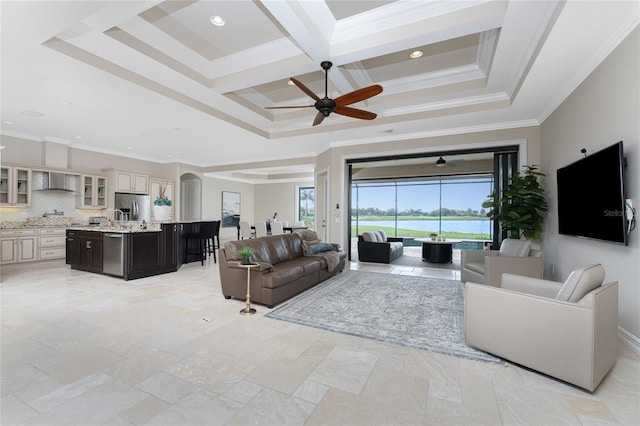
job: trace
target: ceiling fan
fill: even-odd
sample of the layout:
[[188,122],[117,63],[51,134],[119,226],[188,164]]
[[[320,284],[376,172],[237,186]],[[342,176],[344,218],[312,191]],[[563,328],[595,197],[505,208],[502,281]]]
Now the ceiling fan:
[[334,65],[329,61],[322,61],[321,66],[325,73],[325,95],[323,99],[319,97],[301,82],[293,77],[291,81],[299,88],[309,96],[316,101],[314,105],[295,106],[267,107],[267,109],[300,108],[315,107],[318,112],[313,122],[313,126],[318,125],[333,112],[342,115],[365,120],[372,120],[376,118],[377,114],[367,111],[347,106],[354,103],[359,102],[379,94],[384,90],[381,85],[371,85],[348,93],[340,96],[335,99],[328,98],[328,70]]

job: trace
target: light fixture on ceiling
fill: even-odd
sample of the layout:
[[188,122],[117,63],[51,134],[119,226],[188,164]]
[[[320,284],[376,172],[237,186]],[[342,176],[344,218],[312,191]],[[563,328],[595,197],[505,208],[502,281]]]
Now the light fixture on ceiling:
[[220,16],[215,15],[210,17],[210,21],[213,25],[218,26],[220,27],[225,25],[225,20],[224,18]]
[[15,122],[8,120],[3,120],[3,124],[10,125],[16,124],[15,123]]
[[436,166],[441,167],[445,166],[446,164],[446,160],[442,157],[441,157],[435,162]]
[[423,54],[423,52],[419,50],[414,50],[410,55],[411,58],[414,59],[420,58]]

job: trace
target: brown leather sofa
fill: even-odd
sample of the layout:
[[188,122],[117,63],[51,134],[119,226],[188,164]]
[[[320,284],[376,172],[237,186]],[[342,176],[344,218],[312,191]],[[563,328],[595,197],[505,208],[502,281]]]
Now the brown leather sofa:
[[[342,271],[345,265],[346,257],[345,252],[333,250],[335,254],[321,253],[306,256],[302,238],[297,232],[287,234],[235,241],[226,242],[223,247],[219,249],[219,266],[222,292],[226,299],[234,298],[242,300],[246,298],[247,269],[237,266],[241,263],[237,253],[241,248],[249,246],[255,250],[251,260],[261,266],[252,269],[250,281],[251,301],[271,307],[313,286]],[[335,266],[330,270],[328,265]]]

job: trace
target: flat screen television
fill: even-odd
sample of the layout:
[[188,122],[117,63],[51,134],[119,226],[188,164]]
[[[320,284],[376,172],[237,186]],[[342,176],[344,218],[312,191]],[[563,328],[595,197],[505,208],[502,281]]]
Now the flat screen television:
[[557,170],[558,210],[559,234],[589,238],[627,245],[628,239],[624,184],[624,162],[623,141],[619,142]]

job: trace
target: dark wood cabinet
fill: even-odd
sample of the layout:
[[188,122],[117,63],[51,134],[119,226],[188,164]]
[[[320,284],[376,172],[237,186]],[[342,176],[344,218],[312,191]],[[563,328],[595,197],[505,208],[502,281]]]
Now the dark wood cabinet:
[[163,253],[163,266],[177,271],[178,263],[178,224],[168,223],[170,224],[163,224],[162,227]]
[[68,230],[66,244],[66,263],[75,269],[79,269],[94,272],[102,272],[103,260],[103,237],[101,232]]
[[80,258],[79,249],[80,245],[78,231],[72,230],[66,230],[66,264],[71,265],[80,263]]
[[125,279],[131,279],[163,273],[162,269],[164,264],[163,253],[163,243],[161,238],[162,232],[142,232],[140,233],[133,233],[127,234],[125,257]]
[[[134,279],[176,271],[183,264],[185,249],[184,235],[185,231],[185,225],[176,223],[166,223],[161,225],[161,231],[133,232],[122,232],[122,240],[123,264],[122,277],[126,280]],[[103,231],[90,231],[69,229],[66,233],[66,262],[71,268],[93,272],[106,273],[115,276],[113,272],[103,271],[103,259],[105,247],[103,240]],[[113,250],[108,244],[106,250]]]

